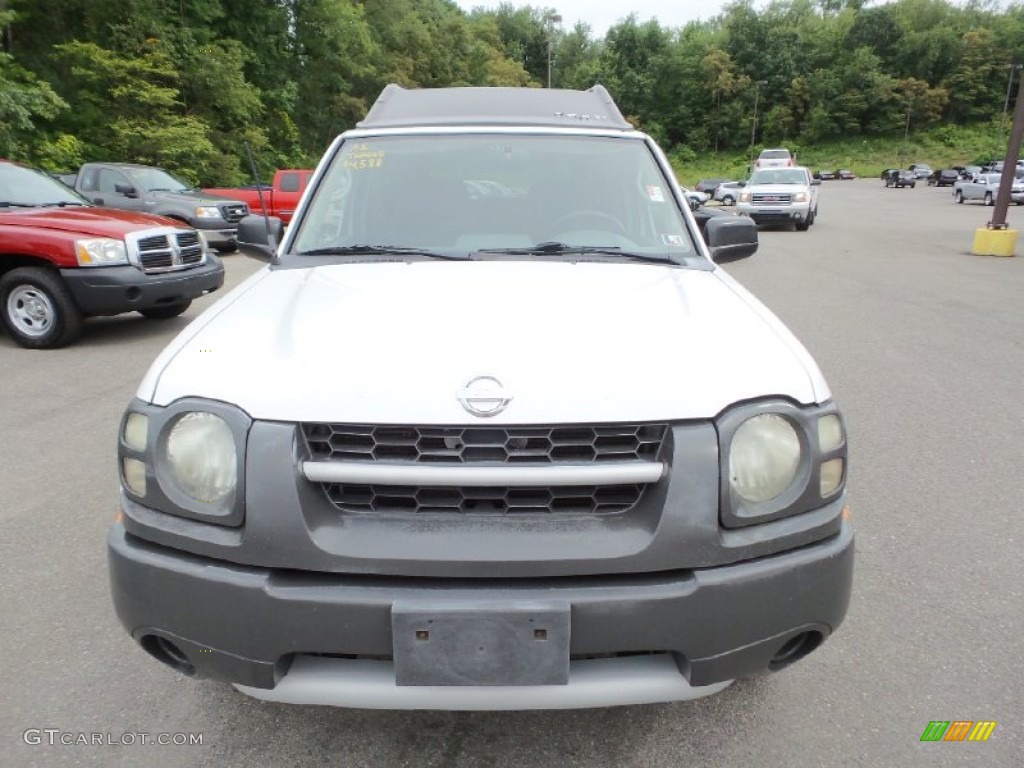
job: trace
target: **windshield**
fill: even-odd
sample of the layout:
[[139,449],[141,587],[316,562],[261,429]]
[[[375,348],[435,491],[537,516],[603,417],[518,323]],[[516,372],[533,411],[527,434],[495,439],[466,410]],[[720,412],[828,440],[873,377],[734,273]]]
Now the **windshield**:
[[552,243],[569,248],[602,247],[678,259],[679,255],[697,253],[674,195],[674,181],[666,178],[643,140],[579,136],[460,134],[446,135],[381,137],[346,141],[326,172],[294,241],[292,253],[324,252],[357,246],[391,246],[481,256],[480,251],[529,250],[545,244],[539,259],[559,252]]
[[11,163],[0,162],[0,206],[15,204],[23,206],[66,205],[84,205],[88,202],[62,183],[41,172]]
[[790,153],[786,150],[764,150],[760,157],[764,159],[789,159]]
[[188,192],[193,190],[193,187],[164,170],[156,168],[127,168],[126,171],[136,185],[145,192],[156,191]]
[[752,174],[749,182],[751,185],[758,184],[784,184],[807,185],[807,177],[804,169],[794,168],[774,168],[757,170]]

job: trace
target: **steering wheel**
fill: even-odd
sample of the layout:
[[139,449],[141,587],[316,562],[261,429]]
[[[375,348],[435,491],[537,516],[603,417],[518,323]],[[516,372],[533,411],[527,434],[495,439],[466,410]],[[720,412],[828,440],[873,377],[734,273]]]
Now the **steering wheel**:
[[588,221],[597,224],[594,228],[604,231],[610,231],[626,236],[626,228],[619,219],[608,213],[598,210],[586,209],[572,212],[559,217],[548,227],[548,234],[550,235],[575,229],[586,228],[581,226]]

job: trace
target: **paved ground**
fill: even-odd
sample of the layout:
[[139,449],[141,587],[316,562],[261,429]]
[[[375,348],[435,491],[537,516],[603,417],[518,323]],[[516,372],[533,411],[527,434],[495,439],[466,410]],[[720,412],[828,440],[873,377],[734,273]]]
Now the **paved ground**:
[[[723,694],[694,703],[562,713],[382,713],[264,705],[219,684],[186,680],[150,661],[124,634],[110,609],[103,538],[117,505],[113,449],[118,418],[151,360],[186,319],[159,324],[130,317],[92,321],[81,344],[59,352],[26,353],[0,334],[0,567],[4,589],[0,598],[0,765],[209,766],[308,765],[391,766],[1000,766],[1019,765],[1024,742],[1024,596],[1022,592],[1024,453],[1021,387],[1024,383],[1024,258],[994,259],[967,256],[974,228],[984,225],[992,209],[952,204],[948,189],[883,189],[878,180],[824,183],[818,223],[807,233],[764,231],[760,253],[729,269],[785,320],[818,359],[846,413],[852,444],[851,490],[858,555],[854,599],[845,626],[813,656],[780,675],[737,683]],[[24,744],[23,732],[30,728],[92,733],[202,733],[203,746],[53,746]],[[998,720],[989,743],[919,743],[925,725],[935,719]],[[237,255],[227,259],[231,284],[259,266]],[[1011,208],[1010,223],[1024,227],[1024,209]]]

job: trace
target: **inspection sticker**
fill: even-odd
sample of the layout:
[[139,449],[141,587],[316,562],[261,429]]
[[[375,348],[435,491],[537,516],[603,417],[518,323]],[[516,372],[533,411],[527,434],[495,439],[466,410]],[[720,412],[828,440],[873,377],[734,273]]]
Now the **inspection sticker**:
[[663,191],[661,187],[657,185],[647,185],[646,188],[647,195],[650,201],[661,203],[665,202],[665,199]]

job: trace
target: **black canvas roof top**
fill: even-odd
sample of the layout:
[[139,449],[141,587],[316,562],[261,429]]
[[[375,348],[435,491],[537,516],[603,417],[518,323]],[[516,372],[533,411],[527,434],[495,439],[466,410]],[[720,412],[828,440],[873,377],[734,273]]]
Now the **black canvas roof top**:
[[596,85],[585,91],[554,89],[497,87],[467,87],[428,89],[406,89],[391,83],[383,91],[358,128],[386,128],[451,125],[587,127],[628,131],[634,128],[625,120],[604,86]]

